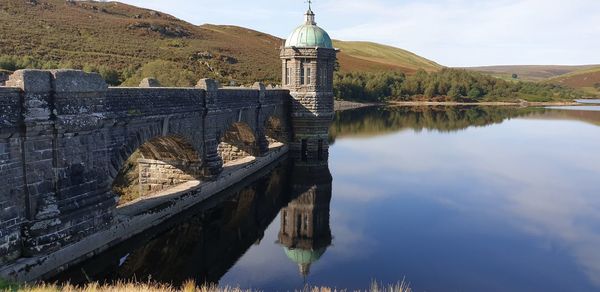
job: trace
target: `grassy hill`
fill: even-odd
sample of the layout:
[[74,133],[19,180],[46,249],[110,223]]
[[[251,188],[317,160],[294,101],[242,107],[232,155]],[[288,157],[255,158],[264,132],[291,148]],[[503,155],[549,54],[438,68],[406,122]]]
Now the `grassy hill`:
[[600,95],[600,66],[596,66],[596,67],[584,69],[572,72],[562,75],[551,78],[545,82],[576,88],[581,89],[587,94],[596,96]]
[[569,66],[551,65],[514,65],[512,66],[495,66],[473,67],[463,68],[469,70],[492,75],[492,76],[507,80],[511,80],[513,74],[517,74],[519,80],[526,81],[543,81],[550,78],[577,71],[588,69],[599,66],[597,65]]
[[275,81],[279,78],[278,47],[281,43],[280,39],[263,33],[233,26],[216,26],[210,25],[196,26],[162,13],[114,2],[67,2],[63,0],[39,0],[35,1],[13,0],[2,0],[0,4],[0,54],[23,56],[27,55],[47,61],[58,62],[62,65],[82,68],[86,65],[95,66],[106,66],[122,72],[135,70],[151,62],[161,61],[167,67],[192,73],[196,79],[202,77],[211,77],[249,82],[253,80]]
[[[197,26],[163,13],[115,2],[70,1],[60,0],[1,0],[0,5],[0,54],[0,68],[20,67],[61,68],[76,68],[101,72],[105,78],[127,85],[137,85],[143,77],[156,77],[165,85],[189,86],[201,78],[212,77],[226,83],[233,82],[244,84],[260,81],[279,84],[281,67],[279,59],[279,50],[283,40],[274,36],[241,27],[209,24]],[[422,67],[427,70],[434,70],[440,66],[432,62],[400,49],[369,43],[335,42],[344,51],[340,55],[341,71],[363,70],[368,71],[392,70],[410,73]]]
[[394,47],[370,42],[359,42],[339,41],[335,40],[333,45],[341,50],[339,58],[342,71],[352,71],[369,72],[385,70],[390,70],[399,71],[407,73],[413,73],[420,69],[423,69],[429,72],[439,71],[442,66],[430,60],[426,59],[408,51]]

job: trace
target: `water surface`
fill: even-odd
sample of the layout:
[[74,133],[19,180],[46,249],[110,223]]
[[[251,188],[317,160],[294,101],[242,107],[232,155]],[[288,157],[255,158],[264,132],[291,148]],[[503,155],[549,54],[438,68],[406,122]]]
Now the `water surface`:
[[373,279],[391,284],[405,278],[416,291],[600,291],[600,111],[494,107],[395,107],[360,109],[338,113],[332,128],[329,165],[302,165],[284,160],[271,172],[239,186],[211,204],[204,204],[161,230],[139,237],[60,276],[75,281],[133,279],[147,279],[178,284],[188,278],[268,291],[300,289],[305,284],[353,289],[366,288]]

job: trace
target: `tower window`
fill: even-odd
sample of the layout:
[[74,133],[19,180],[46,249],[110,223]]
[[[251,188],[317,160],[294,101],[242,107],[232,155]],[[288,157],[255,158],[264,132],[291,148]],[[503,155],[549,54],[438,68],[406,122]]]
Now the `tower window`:
[[327,65],[326,63],[322,65],[324,66],[319,67],[320,70],[319,71],[320,86],[324,86],[323,87],[327,86],[328,79],[327,75],[327,69],[326,65]]
[[288,67],[286,62],[286,72],[285,81],[287,85],[291,84],[291,68]]
[[305,76],[304,61],[301,61],[300,66],[300,72],[301,76],[300,77],[300,84],[303,85],[305,84]]
[[311,83],[311,68],[309,67],[310,68],[306,68],[306,81],[305,83],[310,85]]

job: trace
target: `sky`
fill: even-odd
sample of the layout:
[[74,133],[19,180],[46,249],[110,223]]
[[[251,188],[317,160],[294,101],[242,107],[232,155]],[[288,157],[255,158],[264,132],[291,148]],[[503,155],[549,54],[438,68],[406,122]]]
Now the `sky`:
[[[446,66],[518,65],[545,64],[565,65],[600,64],[600,0],[392,0],[314,0],[313,9],[316,14],[318,25],[327,30],[332,38],[342,40],[371,41],[394,46],[408,50]],[[120,0],[126,3],[165,12],[194,24],[225,24],[242,26],[284,38],[297,26],[303,22],[303,15],[308,5],[302,0],[237,0],[223,1],[191,0]]]

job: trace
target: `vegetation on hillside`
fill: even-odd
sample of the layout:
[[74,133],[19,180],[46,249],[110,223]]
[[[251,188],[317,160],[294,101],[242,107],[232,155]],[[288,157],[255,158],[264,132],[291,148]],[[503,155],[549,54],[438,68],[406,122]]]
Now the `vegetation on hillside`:
[[[577,71],[597,67],[597,65],[568,66],[556,65],[509,65],[507,66],[493,66],[475,67],[463,68],[467,70],[491,75],[495,77],[507,80],[517,79],[523,81],[543,81],[547,79]],[[515,78],[512,77],[516,74]]]
[[401,73],[337,73],[334,82],[334,93],[337,98],[348,100],[373,102],[394,101],[444,101],[467,102],[496,101],[516,101],[523,100],[533,102],[538,102],[572,100],[582,96],[574,90],[551,84],[526,82],[508,82],[488,75],[471,72],[465,70],[445,68],[438,72],[428,73],[422,70],[413,75],[407,76]]
[[411,52],[394,47],[384,45],[370,42],[344,41],[335,40],[333,45],[341,50],[339,56],[342,72],[369,72],[390,71],[401,72],[411,74],[421,69],[429,72],[433,72],[441,70],[442,66],[430,60],[426,59]]
[[[164,75],[175,73],[181,68],[193,73],[195,80],[208,77],[218,79],[223,82],[234,80],[240,83],[251,83],[257,80],[269,83],[278,81],[280,77],[279,47],[282,41],[274,36],[239,27],[207,25],[196,26],[163,13],[114,2],[47,0],[28,1],[18,0],[2,0],[0,4],[0,55],[8,55],[23,58],[28,56],[41,62],[75,68],[109,68],[116,71],[120,81],[127,81],[131,78],[130,84],[137,84],[141,79],[140,74],[133,74],[145,66],[161,60],[175,65],[168,67],[171,71],[164,71]],[[159,80],[167,85],[168,81]]]
[[600,96],[600,67],[596,66],[596,67],[584,69],[572,72],[562,75],[551,78],[545,81],[547,83],[556,84],[569,87],[581,89],[586,95],[593,96]]
[[[138,85],[144,77],[156,77],[163,86],[182,86],[192,85],[202,78],[214,78],[225,84],[251,84],[257,81],[276,84],[280,83],[281,69],[279,50],[283,40],[273,36],[241,27],[221,25],[194,25],[164,13],[141,8],[117,2],[46,0],[27,1],[21,0],[1,0],[0,8],[0,54],[19,60],[18,66],[7,66],[7,70],[23,68],[66,68],[85,69],[101,73],[110,84]],[[335,42],[344,50],[339,55],[339,63],[342,71],[375,71],[388,70],[412,73],[418,69],[435,70],[439,65],[401,49],[369,43],[351,42]],[[24,59],[32,59],[39,63],[20,62]],[[303,17],[299,11],[298,22]]]

